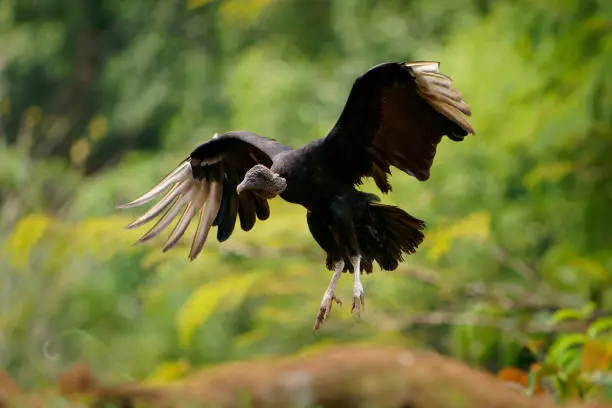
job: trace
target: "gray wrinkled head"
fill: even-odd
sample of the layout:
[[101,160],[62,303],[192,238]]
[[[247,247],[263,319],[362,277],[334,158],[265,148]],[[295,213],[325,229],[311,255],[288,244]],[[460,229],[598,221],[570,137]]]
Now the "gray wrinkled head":
[[237,187],[236,192],[240,194],[245,191],[250,191],[264,198],[269,199],[273,198],[284,191],[286,187],[286,180],[263,165],[258,164],[247,171],[243,180]]

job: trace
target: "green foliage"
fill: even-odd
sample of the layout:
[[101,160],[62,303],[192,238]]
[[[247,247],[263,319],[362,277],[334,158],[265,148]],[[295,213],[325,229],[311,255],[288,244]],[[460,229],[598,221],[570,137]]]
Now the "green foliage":
[[243,302],[246,295],[250,287],[260,276],[254,273],[244,276],[232,276],[210,284],[202,286],[194,292],[186,302],[179,314],[177,318],[179,341],[182,347],[186,347],[190,344],[193,333],[198,326],[205,324],[222,302],[225,307],[232,307]]
[[[540,366],[531,373],[527,392],[532,393],[536,383],[546,381],[550,383],[553,392],[559,400],[566,400],[572,398],[592,399],[597,398],[610,399],[612,386],[609,376],[609,371],[612,366],[612,336],[608,331],[612,329],[612,320],[608,317],[595,319],[584,333],[562,334],[555,340],[547,351]],[[592,316],[587,310],[577,310],[565,309],[556,313],[551,320],[552,324],[557,324],[568,319],[574,319],[585,321]]]
[[[534,335],[552,344],[547,357],[559,391],[573,396],[576,386],[586,396],[612,393],[607,387],[592,387],[594,371],[583,369],[584,350],[599,350],[597,341],[607,342],[609,317],[600,317],[582,334],[551,334],[551,322],[559,325],[610,309],[612,255],[610,220],[612,167],[607,153],[612,149],[612,6],[608,0],[541,1],[537,6],[516,1],[371,1],[231,0],[162,2],[85,2],[79,8],[65,2],[48,5],[16,0],[0,5],[0,42],[4,51],[0,88],[0,269],[3,281],[0,320],[0,363],[24,384],[44,382],[76,359],[87,358],[106,379],[136,378],[156,382],[180,377],[194,366],[250,357],[305,352],[331,343],[358,342],[429,346],[494,370],[514,363],[521,349]],[[310,331],[330,274],[324,271],[322,253],[309,235],[303,209],[275,199],[271,218],[247,233],[239,230],[221,246],[212,239],[196,262],[187,261],[186,239],[169,253],[160,253],[160,240],[132,247],[141,232],[123,230],[132,214],[113,209],[151,186],[199,143],[217,132],[240,128],[267,135],[294,146],[324,135],[339,115],[355,77],[377,62],[404,59],[438,59],[471,105],[477,135],[457,144],[446,139],[440,144],[430,181],[422,184],[396,171],[392,178],[394,192],[382,200],[399,205],[428,223],[423,247],[394,273],[376,272],[365,279],[367,300],[360,325],[350,315],[350,277],[342,277],[338,294],[345,304],[334,308],[330,320],[314,338]]]

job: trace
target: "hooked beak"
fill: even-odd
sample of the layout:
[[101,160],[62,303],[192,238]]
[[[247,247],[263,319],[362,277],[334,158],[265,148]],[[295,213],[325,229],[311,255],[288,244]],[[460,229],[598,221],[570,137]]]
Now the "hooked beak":
[[246,185],[244,181],[243,181],[236,187],[236,191],[239,196],[246,188]]

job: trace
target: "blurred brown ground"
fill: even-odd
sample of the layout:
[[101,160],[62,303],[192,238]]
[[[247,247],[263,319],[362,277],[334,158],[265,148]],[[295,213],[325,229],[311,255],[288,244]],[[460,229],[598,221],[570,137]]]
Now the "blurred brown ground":
[[[110,406],[125,407],[144,406],[169,408],[188,406],[281,408],[314,406],[328,408],[352,407],[403,408],[445,408],[454,407],[511,408],[540,408],[555,407],[554,401],[548,396],[529,398],[491,374],[472,369],[465,364],[428,351],[368,346],[332,347],[309,355],[278,359],[231,363],[196,372],[180,381],[160,386],[145,386],[137,384],[101,385],[85,363],[77,363],[58,378],[56,389],[37,392],[22,390],[6,373],[0,372],[0,407],[47,407],[51,398],[65,398],[73,403],[95,407]],[[585,404],[576,402],[567,406],[574,408],[605,408],[611,405],[593,403]]]

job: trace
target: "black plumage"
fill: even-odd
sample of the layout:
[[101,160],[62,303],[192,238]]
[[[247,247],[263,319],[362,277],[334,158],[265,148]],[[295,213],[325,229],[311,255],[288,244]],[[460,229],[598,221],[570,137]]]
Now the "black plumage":
[[339,119],[327,135],[294,150],[272,139],[244,131],[233,131],[218,135],[197,147],[185,161],[151,190],[125,207],[141,206],[168,190],[158,203],[127,228],[134,228],[152,220],[166,210],[157,223],[140,241],[145,241],[157,235],[183,211],[163,250],[167,250],[176,244],[192,218],[199,214],[198,224],[189,255],[193,260],[202,249],[211,227],[217,226],[217,239],[221,242],[230,238],[238,218],[243,231],[252,230],[257,220],[266,220],[270,215],[268,200],[278,195],[286,201],[304,206],[307,210],[307,223],[314,239],[326,253],[326,266],[335,273],[325,294],[314,329],[327,317],[333,301],[338,301],[333,293],[341,272],[346,271],[354,274],[354,292],[353,307],[358,315],[363,299],[363,288],[360,281],[360,272],[371,273],[376,262],[382,270],[395,270],[407,254],[412,254],[423,240],[425,223],[395,206],[380,204],[378,196],[357,190],[364,178],[371,177],[383,194],[392,190],[388,177],[393,166],[421,181],[428,179],[438,143],[444,135],[455,141],[460,141],[474,130],[467,120],[471,110],[447,77],[439,72],[437,62],[383,63],[372,68],[355,80]]

